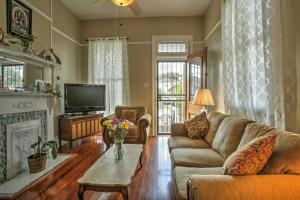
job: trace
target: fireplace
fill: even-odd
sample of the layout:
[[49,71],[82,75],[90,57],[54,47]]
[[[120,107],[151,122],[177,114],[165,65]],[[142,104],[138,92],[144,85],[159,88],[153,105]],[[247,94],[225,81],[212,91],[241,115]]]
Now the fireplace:
[[27,162],[27,158],[31,152],[30,145],[37,141],[38,135],[40,135],[45,141],[47,138],[47,116],[46,118],[47,111],[43,110],[44,111],[36,111],[20,113],[9,114],[5,115],[0,115],[0,183],[4,182],[14,177],[24,171],[28,169]]
[[7,162],[6,163],[7,168],[6,169],[6,179],[10,179],[28,169],[27,158],[30,154],[32,152],[30,148],[31,144],[32,144],[38,141],[38,137],[40,134],[40,120],[33,120],[24,122],[16,123],[7,125],[6,138],[6,145],[7,149],[6,158]]

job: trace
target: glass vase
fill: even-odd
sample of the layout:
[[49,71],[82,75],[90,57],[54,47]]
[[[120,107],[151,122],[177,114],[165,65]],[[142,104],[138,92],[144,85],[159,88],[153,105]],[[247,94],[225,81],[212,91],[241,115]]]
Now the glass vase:
[[123,147],[123,143],[124,139],[116,137],[117,138],[114,138],[115,147],[114,148],[114,155],[116,160],[121,160],[123,157],[124,151]]

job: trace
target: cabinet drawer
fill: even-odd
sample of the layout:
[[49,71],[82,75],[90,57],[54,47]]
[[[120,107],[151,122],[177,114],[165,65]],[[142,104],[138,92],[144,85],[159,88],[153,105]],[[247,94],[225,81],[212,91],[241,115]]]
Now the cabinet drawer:
[[81,123],[77,123],[77,137],[80,138],[82,137],[82,124]]
[[82,123],[82,135],[84,138],[87,134],[87,127],[86,126],[87,122],[86,121]]
[[72,124],[72,132],[71,136],[72,134],[72,139],[76,139],[77,137],[77,128],[76,124]]

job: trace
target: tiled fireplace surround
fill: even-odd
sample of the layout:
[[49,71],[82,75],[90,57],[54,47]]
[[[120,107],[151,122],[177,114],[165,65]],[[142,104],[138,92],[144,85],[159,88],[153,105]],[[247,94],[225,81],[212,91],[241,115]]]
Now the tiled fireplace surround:
[[[53,112],[54,106],[54,101],[53,97],[42,95],[21,95],[0,95],[0,154],[0,184],[7,181],[7,152],[11,149],[8,149],[7,144],[7,129],[12,127],[16,127],[21,124],[21,125],[33,122],[39,123],[39,132],[41,137],[46,140],[54,140],[54,116]],[[29,143],[33,143],[37,141],[27,141]]]

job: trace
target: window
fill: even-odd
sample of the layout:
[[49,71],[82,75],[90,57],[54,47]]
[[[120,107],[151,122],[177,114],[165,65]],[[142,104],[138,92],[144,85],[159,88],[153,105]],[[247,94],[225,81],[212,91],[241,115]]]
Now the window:
[[0,87],[5,88],[9,88],[7,87],[12,86],[16,88],[22,88],[23,86],[23,76],[24,66],[22,65],[2,65],[1,68],[0,73],[1,71],[0,76],[1,78]]
[[187,50],[187,46],[186,42],[162,42],[158,44],[158,53],[185,53]]

